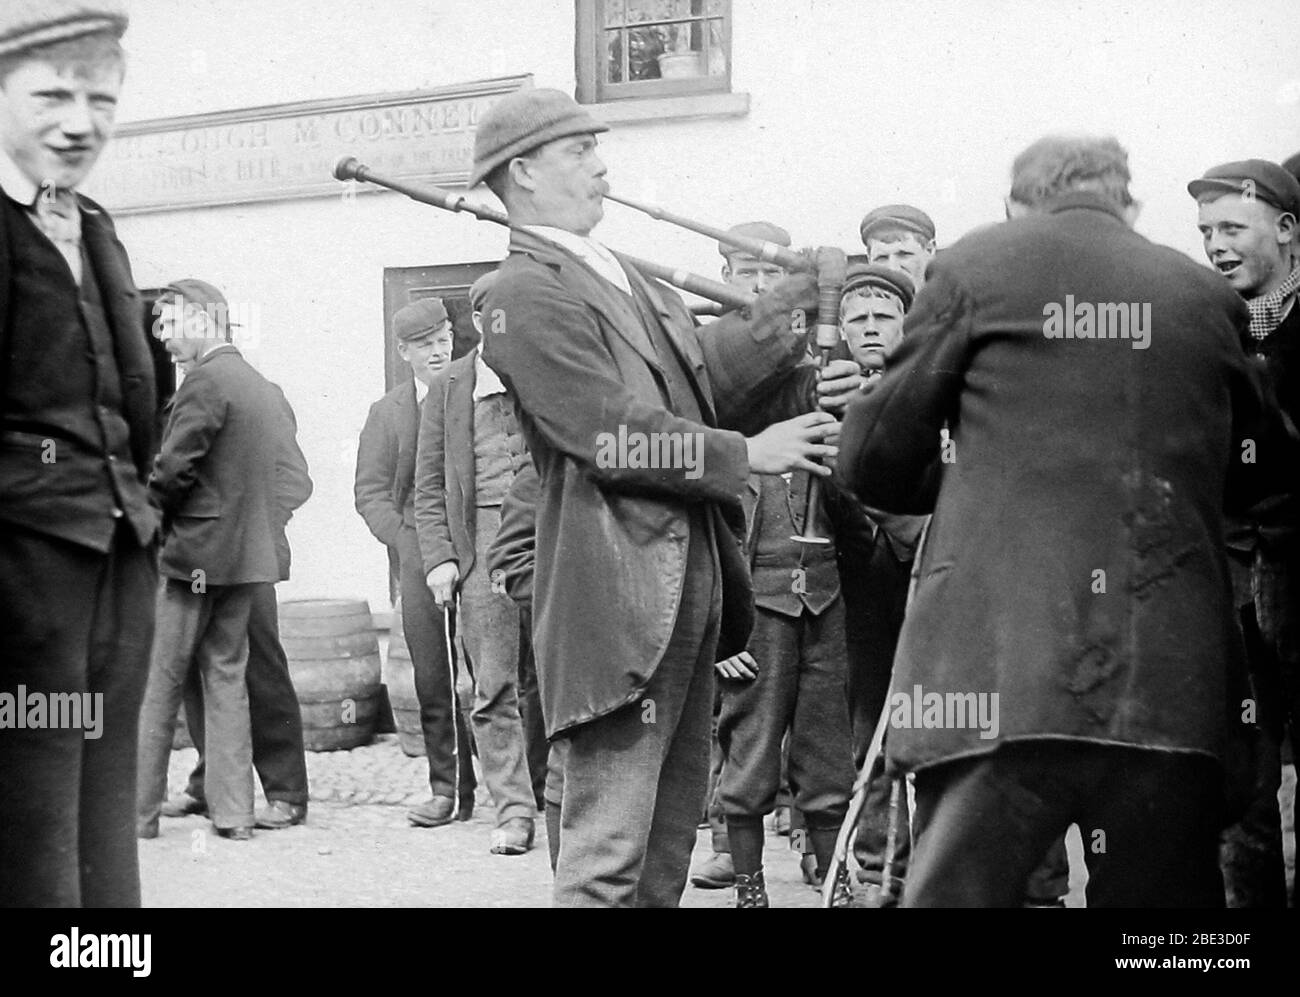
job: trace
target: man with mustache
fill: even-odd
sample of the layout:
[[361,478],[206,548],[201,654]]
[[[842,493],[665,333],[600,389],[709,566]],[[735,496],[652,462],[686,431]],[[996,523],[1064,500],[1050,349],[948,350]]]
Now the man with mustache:
[[40,3],[5,2],[0,12],[0,400],[0,692],[102,695],[103,735],[88,740],[80,729],[5,728],[0,736],[0,906],[139,906],[140,894],[134,818],[137,725],[154,625],[156,513],[144,487],[155,445],[155,372],[127,257],[103,208],[76,192],[112,135],[126,61],[119,41],[129,20],[122,3],[46,0]]
[[[484,357],[518,401],[520,424],[539,476],[534,593],[534,645],[548,735],[568,739],[554,896],[556,906],[675,906],[679,903],[705,795],[714,662],[743,650],[752,621],[752,594],[738,542],[743,529],[739,496],[749,473],[826,472],[815,459],[833,455],[834,418],[814,405],[842,406],[861,378],[840,368],[819,383],[804,359],[804,337],[791,331],[791,314],[814,314],[817,288],[811,275],[789,276],[740,314],[725,315],[698,335],[682,301],[590,236],[603,215],[605,167],[596,153],[596,135],[609,129],[559,90],[522,90],[500,100],[478,125],[470,186],[484,180],[505,205],[512,225],[511,250],[487,299]],[[632,449],[609,462],[608,440],[677,440],[681,463],[637,460]],[[720,425],[760,423],[804,411],[749,438]],[[843,254],[822,250],[819,260],[831,279],[843,277]],[[697,459],[684,460],[688,439]]]
[[410,367],[412,379],[402,381],[372,405],[359,441],[354,491],[356,509],[374,536],[387,547],[391,570],[398,580],[404,634],[410,651],[428,764],[431,799],[410,809],[407,819],[417,827],[440,827],[457,818],[468,820],[472,812],[475,786],[467,731],[456,702],[454,667],[449,657],[444,615],[425,584],[415,518],[415,468],[420,412],[434,375],[446,368],[452,355],[453,331],[442,300],[432,297],[415,300],[394,313],[391,330],[401,360]]
[[[1238,613],[1245,639],[1262,732],[1253,798],[1244,816],[1224,834],[1221,857],[1231,906],[1285,906],[1285,877],[1277,793],[1281,779],[1281,744],[1288,727],[1294,741],[1300,729],[1300,648],[1296,640],[1300,617],[1295,601],[1300,578],[1300,492],[1292,479],[1247,516],[1229,521],[1228,552]],[[1294,434],[1300,416],[1300,307],[1296,307],[1300,278],[1300,251],[1296,243],[1300,213],[1300,183],[1283,167],[1258,159],[1218,165],[1187,185],[1198,206],[1198,226],[1208,260],[1246,301],[1251,316],[1247,350],[1266,371],[1267,395]],[[1284,460],[1286,472],[1293,471],[1295,452]]]

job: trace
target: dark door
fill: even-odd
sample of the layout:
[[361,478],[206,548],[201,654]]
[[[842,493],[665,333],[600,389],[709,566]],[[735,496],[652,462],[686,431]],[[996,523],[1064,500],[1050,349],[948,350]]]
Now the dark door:
[[393,315],[405,305],[417,299],[433,296],[443,300],[453,327],[453,359],[463,356],[472,350],[479,338],[473,326],[467,291],[474,281],[499,265],[499,261],[447,265],[391,268],[384,269],[384,316],[383,345],[385,360],[385,391],[390,390],[400,381],[410,378],[409,370],[398,355],[390,333]]

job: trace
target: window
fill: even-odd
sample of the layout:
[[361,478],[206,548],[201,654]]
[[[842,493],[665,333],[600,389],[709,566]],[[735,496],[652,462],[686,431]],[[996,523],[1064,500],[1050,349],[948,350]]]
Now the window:
[[591,103],[623,99],[673,96],[730,91],[731,0],[577,0],[577,26],[578,100]]

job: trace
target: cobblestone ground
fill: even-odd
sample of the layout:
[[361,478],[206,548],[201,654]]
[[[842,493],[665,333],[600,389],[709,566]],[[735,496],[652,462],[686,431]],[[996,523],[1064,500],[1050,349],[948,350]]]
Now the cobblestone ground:
[[[214,836],[206,818],[162,819],[160,838],[140,841],[143,900],[148,907],[363,907],[449,906],[509,907],[549,905],[551,877],[544,828],[539,820],[537,846],[524,856],[494,856],[487,851],[492,824],[486,791],[481,790],[473,819],[434,829],[413,828],[405,819],[405,807],[428,797],[424,759],[404,756],[394,735],[382,735],[369,745],[349,751],[307,754],[312,796],[307,824],[280,831],[258,831],[250,842],[233,842]],[[768,835],[765,865],[773,906],[816,908],[819,897],[801,881],[797,855],[789,850],[786,839]],[[686,888],[684,907],[728,907],[731,891]],[[174,789],[181,787],[197,755],[189,749],[173,752],[168,780]],[[1080,906],[1082,882],[1072,875],[1069,906]],[[1081,856],[1079,839],[1073,832],[1067,841],[1075,868]],[[708,833],[700,832],[695,860],[708,856]],[[1288,767],[1285,794],[1295,792],[1295,771]],[[1294,847],[1288,847],[1288,867],[1294,869]]]

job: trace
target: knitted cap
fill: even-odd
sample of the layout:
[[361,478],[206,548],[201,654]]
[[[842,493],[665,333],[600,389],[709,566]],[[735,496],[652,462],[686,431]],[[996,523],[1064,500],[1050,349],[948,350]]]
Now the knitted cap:
[[119,39],[125,31],[129,20],[125,5],[119,0],[100,0],[94,3],[83,0],[5,0],[0,7],[0,56],[18,53],[39,46],[93,34],[108,33]]
[[496,167],[543,144],[560,138],[609,131],[608,126],[596,120],[569,95],[559,90],[540,88],[518,90],[498,101],[480,121],[476,131],[473,167],[468,180],[468,187],[475,187]]
[[845,283],[842,289],[842,295],[846,297],[852,292],[868,287],[879,289],[896,296],[901,300],[904,313],[910,309],[915,295],[914,285],[908,274],[877,264],[855,264],[848,267]]

